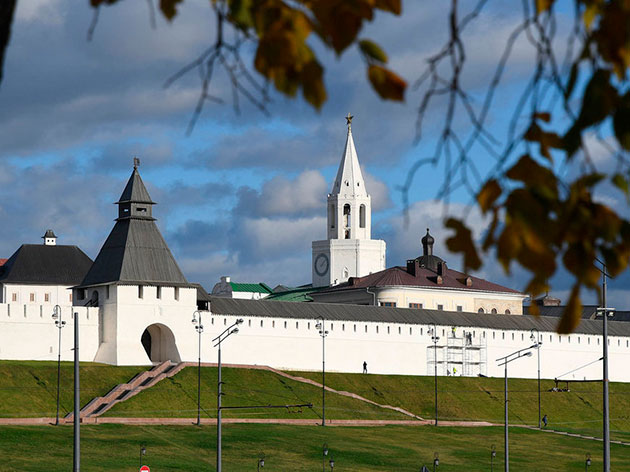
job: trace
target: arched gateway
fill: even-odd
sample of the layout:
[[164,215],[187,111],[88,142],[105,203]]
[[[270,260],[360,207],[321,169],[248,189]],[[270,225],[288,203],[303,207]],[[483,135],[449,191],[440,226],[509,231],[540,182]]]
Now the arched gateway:
[[172,331],[167,326],[157,323],[147,327],[143,333],[141,339],[142,344],[148,356],[153,363],[158,363],[170,360],[170,361],[178,363],[182,361],[178,351]]

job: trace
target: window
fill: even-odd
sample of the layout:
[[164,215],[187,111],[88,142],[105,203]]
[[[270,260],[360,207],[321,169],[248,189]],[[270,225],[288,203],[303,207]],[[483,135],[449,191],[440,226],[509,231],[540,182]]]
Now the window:
[[295,325],[297,326],[295,326],[297,330],[298,328],[299,330],[299,322],[295,322],[297,323]]
[[493,339],[495,339],[495,332],[493,332],[492,335]]
[[211,325],[214,325],[214,318],[211,318]]
[[376,332],[378,335],[379,331],[379,327],[377,324],[376,328]]
[[481,314],[485,313],[485,312],[483,308],[479,308],[478,311],[478,313],[483,313]]
[[69,293],[69,302],[72,302],[72,293]]
[[486,337],[486,333],[487,332],[483,331],[482,336],[484,339]]
[[356,328],[356,324],[354,324],[353,329],[355,333],[357,329]]
[[511,313],[509,309],[506,309],[505,312],[506,315],[510,315]]
[[457,311],[459,312],[463,312],[463,306],[459,305],[457,305]]
[[513,332],[511,336],[512,338],[513,341],[515,337],[514,333]]
[[330,329],[332,332],[334,328],[334,326],[331,322]]
[[398,330],[399,336],[401,333],[401,328],[399,325]]
[[351,237],[350,229],[351,225],[351,221],[350,212],[351,212],[349,204],[345,204],[343,210],[343,218],[345,233],[345,239],[350,239]]
[[445,331],[446,330],[442,329],[442,336],[445,336]]
[[396,307],[396,302],[379,302],[381,307]]
[[549,341],[551,344],[552,340],[552,335],[550,335],[549,337]]
[[589,336],[587,339],[587,344],[591,345],[590,344],[590,342],[591,338]]
[[421,303],[409,303],[409,308],[417,309],[421,309],[423,308],[423,304]]
[[13,302],[17,302],[17,293],[12,293],[12,300]]
[[284,321],[284,327],[286,330],[287,326],[287,321]]
[[[272,320],[272,328],[275,328],[275,320]],[[261,325],[262,327],[262,323],[261,321]]]
[[423,333],[423,328],[420,328],[420,334],[422,337]]
[[600,345],[600,340],[601,339],[597,338],[597,344]]
[[308,322],[307,325],[307,329],[311,330],[309,329],[311,329],[310,326],[310,322]]
[[[161,299],[161,288],[159,285],[156,289],[156,295],[157,299]],[[109,295],[107,295],[107,298],[109,298]]]
[[174,290],[174,298],[175,300],[179,300],[179,287],[175,287]]
[[522,342],[524,339],[524,335],[522,332],[521,337]]
[[248,320],[248,327],[251,327],[251,320],[252,319]]
[[442,304],[438,304],[437,306],[437,310],[443,310],[443,306]]
[[560,335],[558,338],[558,342],[561,343],[562,339],[562,338]]
[[50,295],[49,293],[45,293],[44,296],[44,301],[46,302],[50,302]]
[[364,328],[365,328],[365,333],[367,333],[368,329],[368,327],[366,324]]
[[138,287],[138,298],[141,299],[143,298],[143,287],[144,286],[140,285]]
[[137,207],[137,211],[140,213],[146,213],[147,209],[146,207]]
[[35,302],[35,293],[30,293],[30,302]]
[[390,328],[388,325],[387,330],[387,334],[390,334]]
[[502,338],[504,341],[505,337],[505,333],[502,333]]
[[409,334],[412,335],[412,329],[410,326],[409,330]]
[[224,323],[224,325],[225,327],[227,323],[227,319],[225,318],[223,319]]
[[342,324],[342,331],[345,331],[345,324]]
[[260,323],[260,327],[263,327],[264,325],[263,320],[261,320]]
[[360,204],[359,217],[359,224],[360,228],[365,228],[366,226],[366,208],[364,204],[362,204],[361,206]]
[[497,310],[496,308],[492,308],[491,313],[492,314],[497,314]]

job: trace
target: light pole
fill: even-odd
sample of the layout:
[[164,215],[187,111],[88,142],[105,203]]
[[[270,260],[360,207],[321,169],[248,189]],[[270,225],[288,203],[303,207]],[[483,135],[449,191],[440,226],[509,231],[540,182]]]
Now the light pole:
[[530,347],[516,351],[504,357],[496,359],[500,366],[504,365],[505,369],[504,381],[505,395],[504,419],[505,423],[504,432],[504,452],[505,472],[509,472],[509,449],[508,426],[508,372],[507,367],[509,363],[522,357],[530,357],[532,354],[530,350],[535,346],[530,346]]
[[437,468],[439,465],[439,457],[437,452],[434,453],[433,468],[433,472],[436,472]]
[[[542,344],[541,334],[537,328],[532,328],[531,331],[530,338],[532,342],[535,342],[534,346],[535,346],[537,350],[538,372],[538,426],[541,430],[541,387],[540,364],[540,348]],[[534,336],[534,330],[537,333]]]
[[332,457],[329,461],[329,465],[332,472],[333,471],[335,463],[334,459]]
[[222,472],[222,460],[221,425],[222,413],[221,406],[222,390],[221,367],[221,343],[231,335],[238,333],[239,330],[237,326],[243,323],[243,319],[237,319],[237,321],[227,328],[220,334],[211,341],[215,342],[214,347],[218,347],[218,382],[217,405],[217,472]]
[[438,402],[437,379],[437,343],[439,339],[437,332],[436,326],[433,322],[430,326],[432,326],[431,333],[430,331],[432,341],[434,345],[434,392],[435,414],[435,426],[438,426]]
[[60,394],[60,374],[61,352],[61,331],[63,327],[65,327],[66,322],[62,320],[62,314],[61,307],[55,304],[52,317],[55,321],[55,324],[58,329],[58,354],[57,377],[56,407],[56,418],[55,425],[59,425]]
[[588,472],[588,469],[591,465],[591,457],[589,453],[586,454],[585,467],[585,471]]
[[316,319],[322,320],[316,324],[316,328],[319,330],[319,334],[322,338],[322,426],[325,426],[325,339],[328,334],[328,330],[325,330],[324,318],[321,316]]
[[146,448],[143,444],[140,449],[139,460],[139,464],[140,468],[142,468],[143,462],[143,456],[146,455]]
[[193,314],[192,322],[194,327],[198,334],[198,367],[197,371],[198,375],[198,383],[197,416],[197,420],[196,424],[200,426],[200,390],[201,382],[200,384],[201,364],[201,335],[204,329],[202,322],[201,312],[197,309]]
[[607,308],[607,279],[608,275],[606,269],[606,264],[600,260],[596,258],[599,263],[602,264],[602,269],[597,268],[602,274],[602,307],[597,309],[597,315],[602,316],[603,324],[603,330],[602,334],[603,340],[603,377],[602,381],[603,387],[603,472],[610,472],[610,447],[609,414],[609,386],[608,363],[608,335],[607,318],[615,313],[615,308]]
[[73,312],[74,322],[74,404],[73,447],[73,472],[80,472],[80,390],[79,367],[79,316],[78,312]]
[[[324,443],[322,447],[322,472],[325,472],[325,462],[327,455],[328,457],[328,452],[329,452],[327,443]],[[334,465],[334,460],[333,462],[333,467]]]
[[493,472],[493,462],[496,456],[496,449],[494,443],[491,447],[491,472]]
[[259,458],[257,464],[257,471],[260,472],[260,468],[264,468],[265,463],[264,458],[265,460],[265,454],[261,452],[259,455]]

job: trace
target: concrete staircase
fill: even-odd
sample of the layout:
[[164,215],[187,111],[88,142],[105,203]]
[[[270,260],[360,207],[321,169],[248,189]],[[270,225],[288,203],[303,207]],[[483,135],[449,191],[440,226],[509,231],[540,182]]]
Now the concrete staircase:
[[[112,389],[104,396],[94,398],[85,406],[80,411],[80,417],[82,422],[89,422],[89,418],[95,418],[101,415],[118,403],[124,401],[153,386],[165,378],[172,377],[184,368],[188,364],[184,363],[175,364],[169,361],[165,361],[149,370],[139,374],[126,383],[118,385]],[[74,419],[74,413],[72,412],[64,417],[65,422],[72,422]]]

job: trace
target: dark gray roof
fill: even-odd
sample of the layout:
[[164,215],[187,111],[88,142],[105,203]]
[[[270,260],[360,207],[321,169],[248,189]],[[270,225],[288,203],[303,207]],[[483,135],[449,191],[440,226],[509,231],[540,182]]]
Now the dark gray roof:
[[135,166],[130,178],[117,203],[132,202],[141,203],[156,204],[152,200]]
[[59,285],[73,286],[81,282],[92,265],[92,261],[78,246],[60,245],[42,245],[24,244],[16,251],[0,269],[0,283]]
[[[141,217],[127,216],[118,218],[110,234],[101,249],[94,263],[81,283],[81,287],[99,285],[107,283],[160,285],[193,286],[185,278],[152,217]],[[118,204],[125,206],[141,203],[153,203],[135,167]]]
[[[556,306],[538,306],[541,315],[551,317],[561,317],[566,307],[561,305]],[[596,319],[598,307],[593,305],[583,305],[581,317],[583,319]],[[630,311],[616,310],[612,316],[609,316],[609,320],[616,321],[622,321],[626,322],[630,321]],[[529,306],[523,306],[524,314],[529,315]]]
[[[534,328],[544,331],[552,332],[556,330],[559,318],[549,317],[537,317],[518,315],[501,315],[454,312],[433,310],[381,307],[347,304],[303,303],[259,300],[230,299],[210,296],[211,313],[240,316],[253,316],[283,318],[312,319],[322,316],[327,320],[413,324],[427,324],[434,323],[442,325],[508,330],[523,330],[528,331]],[[589,320],[582,320],[574,332],[593,335],[601,334],[601,321]],[[608,324],[610,336],[630,336],[630,323],[616,322],[612,321]]]
[[42,235],[42,239],[51,238],[57,238],[57,237],[52,229],[47,229],[44,235],[43,237]]

